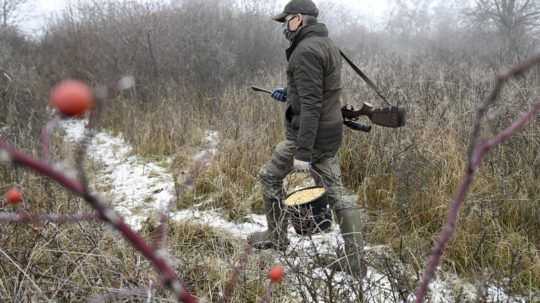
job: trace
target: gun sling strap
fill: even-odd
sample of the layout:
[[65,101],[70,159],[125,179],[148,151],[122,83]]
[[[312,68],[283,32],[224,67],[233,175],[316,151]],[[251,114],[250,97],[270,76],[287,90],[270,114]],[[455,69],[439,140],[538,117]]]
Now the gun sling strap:
[[342,50],[340,50],[340,54],[344,59],[359,76],[367,83],[369,87],[373,89],[376,93],[386,104],[386,105],[391,106],[391,105],[387,100],[382,94],[374,83],[359,67],[355,65],[353,61],[346,56]]

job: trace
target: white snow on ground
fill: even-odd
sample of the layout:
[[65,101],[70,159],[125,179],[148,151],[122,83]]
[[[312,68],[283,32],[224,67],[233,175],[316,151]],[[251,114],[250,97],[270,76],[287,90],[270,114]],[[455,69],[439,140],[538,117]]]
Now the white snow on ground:
[[[173,178],[167,169],[132,154],[132,148],[121,138],[102,132],[96,134],[88,151],[89,158],[103,166],[103,170],[97,173],[97,182],[101,184],[110,184],[111,188],[109,193],[112,205],[134,229],[140,230],[144,221],[166,209],[175,198]],[[186,221],[197,224],[203,224],[223,231],[240,238],[245,239],[252,232],[264,230],[266,226],[265,216],[251,215],[245,218],[245,223],[236,223],[228,221],[216,210],[212,211],[200,211],[196,209],[189,209],[171,213],[170,218],[175,221]],[[298,236],[290,226],[289,235],[291,242],[289,250],[303,253],[304,257],[314,250],[319,253],[334,253],[342,241],[335,223],[329,232],[314,236],[310,239]],[[372,268],[368,268],[368,276],[363,280],[364,298],[367,302],[388,302],[388,298],[395,298],[399,297],[392,291],[392,284],[387,277]],[[446,303],[454,302],[450,285],[438,279],[431,283],[431,302]],[[78,120],[65,121],[62,126],[66,133],[66,140],[76,142],[82,138],[85,130],[85,122]],[[209,130],[206,135],[206,148],[194,156],[194,160],[206,158],[217,153],[217,149],[219,142],[219,133]],[[495,287],[489,287],[487,292],[488,296],[487,302],[527,302],[521,298],[511,298],[502,289]],[[347,283],[351,278],[343,274],[339,274],[334,277],[334,281]],[[313,276],[324,276],[323,269],[313,271]],[[405,301],[413,302],[415,297],[411,296]]]
[[504,290],[499,287],[493,286],[489,286],[487,289],[487,294],[488,302],[510,302],[515,303],[536,302],[540,302],[540,298],[539,297],[535,297],[535,299],[532,299],[533,301],[523,298],[517,298],[508,296],[504,291]]
[[[218,229],[222,230],[234,235],[239,238],[246,239],[248,235],[254,232],[260,231],[266,229],[266,220],[265,216],[259,215],[249,215],[243,220],[248,223],[234,223],[226,220],[216,211],[201,211],[193,209],[189,209],[173,213],[171,219],[175,221],[188,221],[198,224],[206,225]],[[291,225],[288,231],[288,235],[291,242],[290,247],[293,249],[310,249],[315,244],[318,248],[318,252],[323,253],[334,253],[339,241],[339,231],[334,224],[332,229],[327,233],[314,235],[310,241],[297,235]]]
[[249,234],[256,231],[259,231],[264,228],[266,220],[264,216],[252,215],[248,221],[252,221],[254,223],[239,223],[239,224],[227,221],[216,211],[201,211],[194,209],[189,209],[176,212],[171,215],[171,219],[174,221],[190,221],[191,223],[204,225],[221,230],[234,235],[245,240]]
[[[132,148],[123,139],[101,132],[96,135],[88,151],[89,158],[103,165],[103,171],[98,172],[97,181],[101,184],[110,184],[111,188],[110,195],[111,203],[116,211],[123,216],[126,222],[134,229],[140,230],[144,221],[149,217],[165,209],[174,198],[174,184],[173,179],[166,169],[154,163],[144,161],[139,157],[132,155]],[[73,142],[80,140],[83,136],[85,129],[84,122],[77,120],[65,121],[63,127],[66,132],[66,139]]]
[[219,133],[215,131],[208,131],[207,130],[205,139],[206,147],[205,149],[201,151],[193,157],[193,161],[198,161],[208,157],[208,156],[212,156],[216,154],[217,153],[217,149],[219,142]]

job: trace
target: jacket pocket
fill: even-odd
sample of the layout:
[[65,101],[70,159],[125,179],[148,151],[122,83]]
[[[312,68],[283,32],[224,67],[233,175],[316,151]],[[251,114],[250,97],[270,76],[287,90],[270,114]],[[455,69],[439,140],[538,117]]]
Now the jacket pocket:
[[295,130],[299,129],[299,122],[300,124],[299,117],[300,119],[299,115],[294,114],[294,112],[293,108],[291,104],[290,103],[287,107],[287,109],[285,115],[287,123],[288,126]]

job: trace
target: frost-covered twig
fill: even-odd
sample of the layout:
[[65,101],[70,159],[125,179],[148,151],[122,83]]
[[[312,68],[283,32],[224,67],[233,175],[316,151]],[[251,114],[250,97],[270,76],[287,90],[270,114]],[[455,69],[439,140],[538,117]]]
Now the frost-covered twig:
[[273,285],[273,284],[274,283],[270,282],[267,288],[265,295],[261,301],[261,303],[270,303],[272,299]]
[[513,135],[521,129],[540,112],[540,99],[537,99],[531,110],[527,113],[523,115],[509,127],[491,139],[487,140],[480,140],[480,134],[482,121],[488,110],[496,101],[505,83],[510,79],[523,74],[533,66],[540,64],[540,54],[526,61],[513,67],[507,71],[502,73],[497,76],[494,88],[483,104],[478,108],[470,141],[468,156],[468,164],[465,173],[465,175],[449,210],[446,224],[440,233],[439,238],[433,248],[421,280],[416,291],[416,302],[420,303],[423,302],[428,290],[429,283],[434,276],[435,272],[441,261],[443,253],[456,230],[459,211],[473,182],[476,172],[480,166],[484,157],[493,147],[506,141]]
[[160,224],[157,228],[155,233],[153,246],[157,249],[164,248],[167,242],[168,226],[168,224],[169,216],[167,212],[162,212],[160,215]]
[[13,80],[13,76],[12,76],[5,70],[0,68],[0,75],[1,75],[10,82],[14,81]]
[[47,123],[47,124],[42,130],[41,134],[42,156],[45,161],[48,161],[50,156],[49,154],[50,142],[50,137],[53,131],[56,127],[58,124],[60,120],[56,118]]
[[88,300],[88,303],[98,303],[114,301],[116,299],[126,298],[131,297],[138,297],[142,298],[144,297],[151,298],[152,289],[118,289],[102,295],[94,297]]
[[75,214],[71,215],[59,214],[34,214],[23,212],[25,213],[14,213],[0,212],[0,223],[15,223],[19,224],[38,223],[49,223],[64,224],[77,223],[85,221],[99,221],[99,217],[95,213]]
[[235,287],[239,277],[240,273],[244,271],[245,267],[247,264],[249,255],[252,253],[252,246],[248,244],[245,247],[244,253],[240,257],[238,263],[234,268],[230,276],[230,278],[226,286],[223,297],[222,302],[226,303],[230,302],[232,293]]
[[0,255],[1,255],[9,261],[29,282],[36,291],[46,302],[50,302],[50,299],[46,297],[45,293],[42,290],[37,284],[32,277],[28,275],[27,270],[26,270],[19,264],[7,253],[0,247]]

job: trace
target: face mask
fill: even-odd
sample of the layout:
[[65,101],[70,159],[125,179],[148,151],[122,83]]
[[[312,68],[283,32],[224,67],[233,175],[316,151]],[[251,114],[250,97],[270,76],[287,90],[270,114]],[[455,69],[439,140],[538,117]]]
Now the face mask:
[[283,33],[285,37],[288,41],[292,42],[292,41],[294,38],[296,31],[294,32],[290,31],[287,26],[286,26],[283,31]]
[[299,30],[293,31],[292,32],[289,28],[289,24],[290,20],[284,23],[284,26],[283,33],[286,39],[291,42],[293,41],[295,35],[298,31]]

